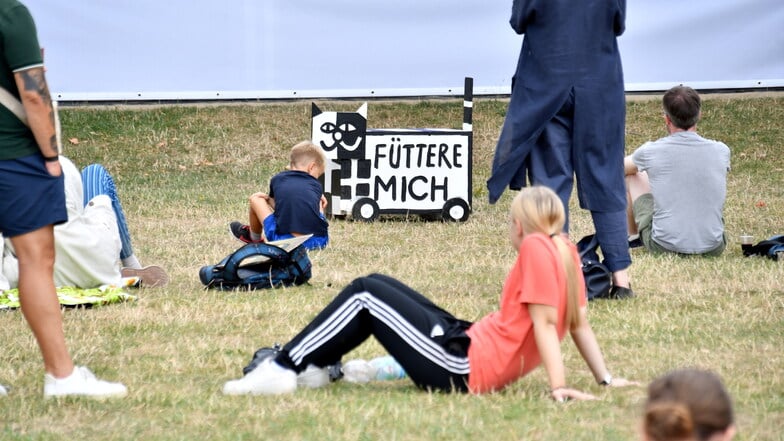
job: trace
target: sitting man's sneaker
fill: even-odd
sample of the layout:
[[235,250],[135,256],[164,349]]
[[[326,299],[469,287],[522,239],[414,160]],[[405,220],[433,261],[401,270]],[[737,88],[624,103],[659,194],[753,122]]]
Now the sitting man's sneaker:
[[227,395],[242,395],[246,394],[257,395],[261,394],[268,395],[272,395],[293,393],[296,389],[297,385],[297,374],[292,370],[284,368],[269,358],[262,362],[254,369],[242,378],[226,382],[223,387],[223,393]]
[[632,235],[628,236],[628,244],[629,248],[635,248],[642,247],[643,243],[638,233],[634,235]]
[[124,278],[138,277],[140,280],[140,285],[145,288],[162,287],[169,283],[169,277],[165,270],[161,267],[156,265],[152,265],[141,268],[135,268],[125,267],[121,269],[121,276]]
[[609,299],[622,299],[635,297],[635,295],[631,288],[632,287],[624,287],[613,285],[608,296]]
[[0,385],[0,396],[4,396],[7,395],[7,391],[6,388],[2,385]]
[[105,381],[97,378],[88,368],[77,366],[71,375],[67,377],[58,379],[47,373],[44,379],[44,397],[82,396],[95,398],[112,397],[121,397],[127,395],[127,389],[123,384]]
[[253,240],[251,234],[249,226],[237,221],[234,221],[229,224],[229,229],[232,235],[239,240],[245,243],[260,243],[264,242],[263,239]]

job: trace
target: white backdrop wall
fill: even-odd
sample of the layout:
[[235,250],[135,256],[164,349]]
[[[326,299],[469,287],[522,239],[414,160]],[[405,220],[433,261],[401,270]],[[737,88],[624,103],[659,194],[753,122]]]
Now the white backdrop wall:
[[[24,0],[36,20],[42,46],[46,48],[47,75],[53,95],[60,101],[242,99],[443,95],[461,95],[464,76],[475,78],[474,94],[507,94],[522,40],[508,25],[512,0],[219,0]],[[627,91],[657,91],[682,82],[700,89],[764,88],[784,86],[784,0],[632,0],[628,2],[626,33],[620,39]]]

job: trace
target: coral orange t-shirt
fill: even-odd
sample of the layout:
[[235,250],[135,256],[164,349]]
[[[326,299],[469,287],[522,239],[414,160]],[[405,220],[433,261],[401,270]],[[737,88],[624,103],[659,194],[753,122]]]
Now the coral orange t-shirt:
[[[566,276],[556,245],[550,237],[534,232],[523,237],[517,258],[505,281],[498,311],[491,313],[475,323],[466,331],[471,340],[468,350],[470,369],[468,386],[471,393],[483,393],[497,391],[528,373],[540,364],[541,360],[535,340],[532,321],[527,308],[528,303],[548,305],[557,308],[558,318],[557,331],[559,340],[563,339],[568,327],[565,322],[567,294]],[[586,306],[584,282],[580,277],[580,306]],[[581,267],[576,247],[569,243],[577,269]]]

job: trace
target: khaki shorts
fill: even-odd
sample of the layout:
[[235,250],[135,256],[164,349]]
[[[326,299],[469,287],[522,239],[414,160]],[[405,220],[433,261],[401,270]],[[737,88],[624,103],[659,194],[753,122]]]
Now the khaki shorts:
[[[640,238],[645,248],[652,253],[667,253],[682,254],[670,250],[660,245],[652,239],[652,223],[654,207],[654,200],[651,193],[647,193],[638,197],[633,203],[633,211],[635,222],[637,225]],[[721,244],[716,248],[700,255],[717,256],[723,252],[727,244],[726,233]]]

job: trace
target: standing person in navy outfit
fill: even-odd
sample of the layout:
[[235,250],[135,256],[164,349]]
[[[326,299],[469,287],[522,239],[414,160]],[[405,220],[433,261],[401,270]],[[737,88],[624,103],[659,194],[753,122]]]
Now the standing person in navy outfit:
[[512,87],[510,104],[496,148],[491,177],[487,182],[490,202],[495,203],[507,187],[518,189],[526,185],[526,177],[531,185],[545,185],[556,191],[567,209],[566,231],[568,228],[568,205],[575,175],[580,206],[590,211],[607,267],[613,272],[612,298],[632,297],[627,270],[631,262],[627,238],[626,202],[623,163],[625,142],[625,101],[622,66],[616,38],[625,30],[626,0],[595,0],[575,2],[564,0],[514,0],[510,23],[512,28],[524,38]]

